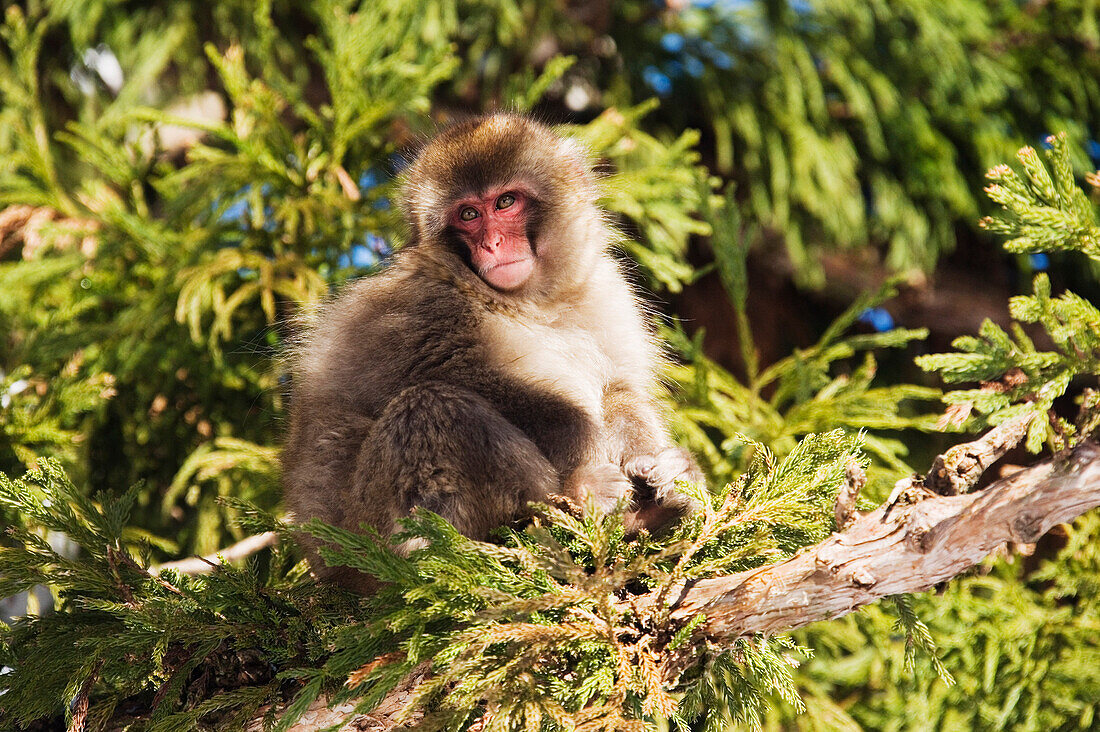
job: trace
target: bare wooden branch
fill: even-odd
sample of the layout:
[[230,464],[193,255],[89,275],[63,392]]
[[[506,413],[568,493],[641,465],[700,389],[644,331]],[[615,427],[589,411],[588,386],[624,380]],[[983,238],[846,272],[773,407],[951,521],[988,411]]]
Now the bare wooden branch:
[[1051,458],[996,482],[980,492],[954,496],[930,496],[912,505],[895,507],[889,515],[885,506],[858,519],[850,528],[782,563],[688,585],[672,603],[672,616],[686,620],[702,612],[707,617],[697,632],[720,643],[755,633],[770,634],[841,616],[886,596],[921,591],[961,573],[1007,542],[1032,543],[1055,525],[1069,520],[1100,504],[1100,447],[1087,441],[1063,456]]
[[80,687],[70,706],[71,716],[67,732],[85,732],[87,725],[87,719],[89,708],[89,699],[92,688],[98,679],[104,662],[101,658],[95,665]]
[[238,542],[215,553],[199,557],[191,557],[150,568],[150,572],[155,575],[167,570],[173,570],[188,575],[206,574],[210,572],[222,563],[235,561],[246,557],[263,549],[274,545],[277,537],[276,533],[271,531],[247,537]]
[[925,480],[925,486],[942,495],[955,495],[968,492],[978,481],[986,469],[1020,442],[1026,433],[1034,414],[1024,414],[1007,421],[992,429],[981,438],[975,441],[955,446],[936,458]]
[[[287,732],[315,732],[333,727],[340,732],[384,732],[400,727],[413,728],[423,718],[421,712],[414,713],[403,723],[398,721],[412,695],[423,681],[430,676],[430,664],[426,663],[417,667],[389,693],[370,714],[354,714],[355,703],[347,703],[330,707],[328,697],[322,695],[313,703],[296,723],[289,728]],[[264,716],[268,710],[265,706],[246,727],[246,732],[261,732],[264,728]]]
[[[897,505],[912,505],[926,498],[932,493],[943,495],[956,495],[967,492],[978,483],[986,469],[1019,443],[1025,435],[1034,415],[1024,414],[998,425],[977,440],[956,445],[934,459],[932,467],[926,476],[912,475],[898,480],[884,505],[884,522]],[[838,526],[843,530],[847,525],[838,521]]]

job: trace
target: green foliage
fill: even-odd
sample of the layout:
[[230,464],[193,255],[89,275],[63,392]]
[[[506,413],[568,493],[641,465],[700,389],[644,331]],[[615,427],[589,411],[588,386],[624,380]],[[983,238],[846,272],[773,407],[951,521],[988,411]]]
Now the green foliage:
[[[1049,276],[1040,273],[1033,281],[1034,295],[1013,297],[1009,309],[1015,321],[1011,334],[987,319],[977,336],[961,336],[951,344],[960,352],[920,356],[916,363],[926,370],[939,372],[947,383],[981,382],[979,387],[948,392],[943,400],[953,406],[952,416],[961,422],[974,408],[992,425],[1022,413],[1034,413],[1025,443],[1030,451],[1038,452],[1045,443],[1058,450],[1074,443],[1096,426],[1096,404],[1091,392],[1084,394],[1076,426],[1054,412],[1054,401],[1063,396],[1075,378],[1100,376],[1100,308],[1070,291],[1053,298]],[[1005,214],[983,220],[985,228],[1012,237],[1005,244],[1006,249],[1019,253],[1069,249],[1099,260],[1095,209],[1074,181],[1065,135],[1049,137],[1049,171],[1031,147],[1022,148],[1017,156],[1023,165],[1025,179],[1003,164],[988,171],[994,183],[987,188],[990,197],[1005,209]],[[1040,350],[1019,323],[1040,325],[1056,351]]]
[[637,128],[642,116],[656,107],[655,101],[627,110],[611,110],[587,125],[575,129],[575,134],[594,150],[614,163],[616,171],[603,180],[604,198],[600,201],[606,208],[627,218],[640,234],[641,241],[625,240],[622,247],[648,272],[652,280],[673,293],[695,277],[694,269],[684,260],[690,236],[710,234],[710,227],[694,215],[704,204],[709,194],[707,171],[698,164],[699,156],[694,147],[698,140],[698,132],[687,130],[676,139],[666,143]]
[[[427,544],[407,558],[395,554],[380,538],[313,523],[305,529],[329,544],[321,550],[326,561],[371,572],[388,583],[373,597],[356,603],[334,590],[303,580],[303,571],[278,550],[267,567],[221,568],[207,576],[153,575],[147,568],[148,545],[127,540],[128,519],[138,491],[89,500],[52,460],[18,480],[0,476],[0,503],[24,517],[10,547],[0,548],[0,595],[47,583],[57,591],[62,606],[52,616],[20,620],[0,634],[0,662],[11,667],[0,702],[0,720],[21,724],[55,713],[77,697],[91,697],[90,719],[103,723],[130,697],[153,697],[140,728],[161,731],[199,724],[228,730],[267,702],[285,709],[276,728],[285,730],[322,690],[367,712],[414,668],[427,663],[433,675],[414,691],[406,713],[422,712],[422,728],[460,729],[478,717],[495,730],[527,727],[619,729],[659,718],[716,730],[733,720],[758,722],[772,693],[798,704],[791,661],[808,653],[784,638],[740,640],[729,647],[700,646],[676,675],[667,671],[695,621],[680,626],[668,616],[666,598],[679,583],[782,560],[833,530],[832,508],[847,465],[859,459],[860,440],[840,431],[808,437],[782,462],[758,445],[757,458],[739,481],[712,496],[701,486],[686,486],[705,508],[666,536],[626,540],[620,516],[574,515],[551,506],[524,532],[508,532],[502,545],[471,541],[431,512],[416,512],[392,542],[421,538]],[[59,555],[42,537],[42,531],[62,531],[82,548],[76,559]],[[259,679],[208,681],[250,661]],[[250,508],[249,527],[266,520]]]
[[[815,649],[815,658],[804,665],[798,681],[805,713],[772,710],[768,728],[829,729],[965,729],[1066,730],[1095,728],[1100,686],[1096,632],[1100,519],[1094,512],[1042,539],[1036,554],[1047,559],[988,560],[977,574],[952,581],[938,593],[911,599],[912,606],[927,623],[936,646],[932,673],[918,667],[913,674],[909,654],[911,643],[885,639],[898,619],[908,624],[914,616],[903,606],[897,620],[876,606],[833,623],[819,624],[795,634],[797,641]],[[1096,334],[1099,321],[1095,306],[1069,291],[1053,298],[1047,275],[1035,278],[1034,295],[1013,297],[1009,311],[1019,322],[1039,324],[1056,350],[1040,351],[1018,323],[1009,334],[987,320],[978,337],[964,336],[955,341],[957,353],[922,356],[917,362],[926,369],[939,371],[947,382],[982,381],[981,388],[947,392],[948,415],[962,422],[974,408],[993,424],[1025,411],[1035,412],[1026,444],[1036,452],[1045,441],[1060,449],[1089,434],[1097,426],[1095,391],[1083,389],[1078,425],[1069,425],[1054,408],[1074,380],[1094,380],[1098,372]],[[1069,153],[1062,136],[1055,136],[1048,154],[1049,171],[1030,148],[1022,149],[1023,177],[1000,166],[990,171],[992,196],[1007,212],[985,225],[1010,237],[1018,250],[1066,249],[1090,253],[1091,206],[1076,187],[1068,166]],[[918,642],[927,635],[915,626],[908,634]],[[940,681],[947,678],[958,680],[953,686]]]
[[649,2],[618,3],[614,35],[625,56],[635,93],[667,96],[662,115],[673,127],[698,126],[710,131],[714,141],[714,169],[743,183],[740,204],[745,218],[779,241],[804,282],[823,285],[820,256],[830,249],[875,247],[885,265],[896,271],[930,270],[943,253],[953,250],[958,227],[970,227],[981,208],[974,174],[1004,159],[1023,142],[1040,138],[1057,129],[1070,130],[1075,141],[1083,144],[1100,115],[1100,59],[1095,48],[1100,35],[1095,6],[1078,0],[1059,0],[1039,8],[1012,0],[964,0],[953,3],[825,0],[687,4],[684,10],[660,12]]
[[[107,399],[114,395],[113,380],[109,374],[100,374],[91,378],[79,379],[74,377],[80,363],[69,362],[63,370],[61,375],[51,383],[30,380],[31,369],[22,366],[0,380],[0,432],[3,436],[3,444],[11,449],[13,455],[4,457],[5,463],[14,462],[12,458],[27,465],[32,465],[40,454],[64,455],[75,462],[82,437],[81,423]],[[73,360],[79,362],[79,354]]]
[[[1026,181],[1005,164],[991,169],[986,176],[993,182],[985,189],[990,198],[1004,209],[1003,215],[985,217],[980,224],[987,230],[1012,237],[1003,243],[1009,252],[1038,252],[1056,250],[1080,251],[1092,258],[1100,260],[1100,231],[1096,224],[1096,211],[1076,182],[1072,169],[1066,134],[1047,137],[1049,149],[1045,151],[1051,170],[1043,164],[1033,147],[1024,147],[1016,154],[1026,175]],[[1090,184],[1100,180],[1090,175]]]
[[[418,662],[433,660],[437,677],[418,699],[429,725],[455,724],[498,709],[498,724],[659,722],[691,729],[722,729],[733,720],[794,728],[1089,728],[1096,706],[1094,517],[1081,522],[1056,560],[1025,577],[1004,563],[913,603],[929,632],[905,602],[778,638],[746,638],[727,648],[693,647],[697,618],[679,627],[629,601],[680,582],[776,562],[830,532],[833,494],[849,459],[867,465],[873,496],[903,474],[940,391],[880,374],[873,351],[911,345],[924,331],[859,332],[858,316],[894,294],[893,283],[860,298],[809,346],[773,363],[760,363],[747,317],[748,251],[780,241],[801,282],[820,282],[819,256],[830,247],[873,247],[891,270],[929,269],[982,208],[970,175],[1056,128],[1049,172],[1033,151],[1022,153],[1023,174],[995,168],[990,194],[1007,212],[983,225],[1010,238],[1013,251],[1076,250],[1096,257],[1096,214],[1071,175],[1087,163],[1077,145],[1098,125],[1097,16],[1090,2],[888,2],[614,3],[607,14],[532,0],[381,2],[31,0],[6,8],[0,31],[0,473],[27,477],[0,480],[0,596],[45,583],[58,597],[55,615],[20,619],[1,632],[0,727],[69,713],[72,699],[90,693],[93,728],[113,715],[142,729],[235,729],[262,704],[275,702],[284,727],[321,692],[368,707]],[[278,447],[284,414],[280,361],[295,318],[348,279],[373,273],[404,238],[394,198],[404,157],[437,121],[504,106],[545,116],[588,145],[640,283],[671,296],[715,268],[733,307],[744,377],[705,356],[701,335],[664,329],[682,360],[672,366],[674,429],[716,478],[705,515],[668,536],[625,540],[618,524],[548,509],[531,531],[502,535],[500,545],[470,542],[427,513],[405,527],[432,544],[406,560],[368,538],[314,526],[331,560],[375,570],[392,584],[366,601],[309,583],[288,542],[243,566],[200,577],[150,574],[150,565],[278,526]],[[955,380],[988,382],[947,396],[958,419],[972,406],[994,423],[1022,409],[1050,413],[1066,390],[1098,373],[1097,308],[1038,279],[1033,294],[1012,300],[1013,317],[1042,327],[1052,346],[1025,330],[992,327],[921,363]],[[1100,397],[1085,391],[1079,423],[1035,419],[1029,445],[1062,445],[1097,427]],[[939,675],[907,670],[912,650],[931,651],[930,634],[943,654]],[[695,665],[666,685],[655,674],[674,653],[692,651]],[[683,67],[667,96],[648,82],[672,60]],[[76,556],[57,549],[59,532],[82,546]],[[674,53],[662,41],[672,31],[688,45]]]
[[[10,471],[42,454],[62,458],[101,488],[146,481],[135,520],[183,551],[210,552],[234,535],[218,497],[232,493],[273,509],[278,499],[275,451],[283,403],[278,378],[288,321],[349,277],[371,271],[402,239],[394,198],[396,168],[442,85],[454,81],[461,62],[452,39],[505,17],[514,30],[527,21],[517,7],[505,2],[465,17],[465,4],[441,7],[435,17],[408,3],[313,3],[305,12],[311,31],[292,53],[283,36],[287,10],[274,4],[225,4],[218,12],[231,36],[203,43],[199,16],[182,23],[190,5],[179,1],[172,12],[137,16],[171,42],[149,57],[145,44],[121,51],[127,82],[115,97],[100,90],[71,99],[74,109],[59,113],[37,89],[39,68],[56,62],[41,53],[43,40],[79,21],[133,27],[105,5],[87,15],[51,5],[52,11],[11,8],[5,18],[1,77],[23,80],[0,88],[7,133],[0,137],[0,202],[10,203],[0,233],[21,257],[0,262],[0,319],[7,334],[1,366],[13,373],[10,381],[49,385],[46,395],[25,391],[0,409],[3,467]],[[709,230],[696,214],[705,177],[691,131],[666,143],[638,126],[651,104],[609,113],[569,130],[615,167],[606,180],[607,206],[632,222],[622,244],[643,263],[652,281],[677,290],[694,275],[684,260],[689,237]],[[202,46],[220,101],[198,119],[191,108],[207,97],[170,81],[187,53]],[[559,57],[514,101],[528,108],[569,69],[569,60]],[[247,459],[228,459],[223,444],[246,446]],[[169,141],[190,129],[182,148]],[[144,105],[155,93],[159,107]],[[78,438],[88,451],[72,449]]]
[[[100,729],[127,699],[146,699],[150,729],[195,729],[199,722],[220,718],[229,730],[240,717],[225,717],[228,709],[248,715],[281,689],[279,677],[270,669],[315,661],[326,652],[325,635],[353,617],[354,602],[333,590],[301,583],[305,570],[277,549],[263,572],[256,564],[242,570],[225,567],[206,577],[187,577],[169,571],[158,577],[147,571],[149,545],[134,535],[129,522],[138,490],[90,499],[69,481],[58,464],[49,460],[17,481],[0,474],[0,504],[21,516],[21,526],[9,528],[11,544],[0,548],[0,595],[8,595],[45,583],[56,591],[62,606],[50,616],[25,618],[2,630],[0,656],[16,670],[5,676],[5,693],[0,701],[0,722],[21,725],[68,710],[68,702],[91,691],[97,699],[89,716]],[[76,558],[57,553],[45,539],[47,531],[63,532],[81,548]],[[215,684],[215,674],[231,674]],[[246,683],[257,688],[233,691]]]
[[[913,597],[913,606],[930,627],[943,667],[958,683],[945,685],[927,664],[919,662],[915,674],[908,669],[904,641],[873,641],[889,637],[895,620],[881,603],[852,616],[796,633],[797,641],[815,649],[815,658],[802,665],[799,688],[808,711],[795,719],[787,717],[788,728],[894,730],[921,729],[1029,730],[1093,730],[1100,707],[1100,646],[1096,629],[1100,617],[1097,588],[1100,565],[1096,539],[1100,518],[1094,513],[1077,520],[1056,543],[1047,560],[987,561],[977,574],[952,581],[942,591]],[[778,729],[782,716],[774,711],[769,729]]]
[[877,367],[872,350],[901,347],[927,336],[927,330],[897,328],[873,334],[848,334],[862,313],[897,295],[896,283],[888,282],[878,292],[863,294],[830,325],[817,342],[761,369],[747,318],[746,234],[731,191],[719,205],[707,213],[713,224],[711,243],[721,278],[737,316],[737,336],[747,375],[744,382],[706,356],[703,346],[704,333],[700,331],[690,338],[679,328],[666,330],[666,337],[685,361],[669,369],[679,399],[672,421],[685,443],[706,460],[710,471],[723,480],[744,469],[756,450],[741,437],[745,435],[783,456],[792,450],[801,436],[840,427],[852,431],[866,430],[865,449],[873,459],[871,480],[892,484],[900,475],[913,472],[905,461],[907,446],[886,432],[906,429],[933,430],[938,417],[921,403],[938,403],[940,390],[914,384],[874,385]]

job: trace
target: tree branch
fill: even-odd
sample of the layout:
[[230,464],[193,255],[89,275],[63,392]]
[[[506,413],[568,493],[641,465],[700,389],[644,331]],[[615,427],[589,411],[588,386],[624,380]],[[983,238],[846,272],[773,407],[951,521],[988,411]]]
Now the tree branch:
[[[927,478],[908,478],[890,501],[864,516],[852,509],[862,478],[854,468],[848,478],[850,496],[838,503],[838,518],[849,521],[847,529],[781,563],[686,585],[671,603],[671,617],[684,623],[702,612],[706,618],[692,634],[696,641],[705,639],[721,645],[755,633],[773,634],[844,615],[887,596],[921,591],[959,575],[1006,542],[1033,543],[1051,528],[1100,505],[1100,445],[1087,440],[1074,449],[1003,478],[976,493],[939,496],[924,486],[927,482],[949,492],[974,485],[979,474],[1021,438],[1028,422],[1014,419],[973,442],[957,446],[936,461]],[[412,688],[423,680],[423,672],[395,689],[371,715],[348,715],[349,707],[326,711],[327,698],[318,700],[293,731],[315,730],[340,722],[342,730],[368,729],[373,731],[392,730]],[[670,682],[686,667],[699,643],[687,643],[664,664],[666,680]],[[657,604],[656,593],[634,599],[639,611]]]
[[672,603],[672,616],[686,621],[700,612],[707,617],[695,633],[722,642],[756,633],[777,633],[846,614],[886,596],[922,591],[961,573],[1007,542],[1033,543],[1054,525],[1070,520],[1100,504],[1100,445],[1087,441],[1066,454],[1048,459],[972,494],[926,497],[911,505],[884,506],[854,521],[847,529],[781,563],[687,585]]
[[236,561],[275,544],[277,539],[277,534],[271,530],[260,534],[247,537],[230,546],[211,554],[203,556],[194,556],[166,563],[149,569],[150,573],[157,576],[165,570],[173,570],[186,575],[206,574],[210,572],[222,563]]

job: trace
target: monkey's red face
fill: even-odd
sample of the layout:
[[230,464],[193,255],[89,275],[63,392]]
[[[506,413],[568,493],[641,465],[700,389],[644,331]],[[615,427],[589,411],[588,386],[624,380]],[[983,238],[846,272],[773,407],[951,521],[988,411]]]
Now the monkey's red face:
[[459,234],[468,251],[472,267],[485,282],[498,290],[507,291],[518,289],[531,278],[535,264],[535,253],[527,235],[527,226],[531,203],[530,196],[521,190],[506,187],[479,197],[464,198],[456,203],[450,215],[450,223]]

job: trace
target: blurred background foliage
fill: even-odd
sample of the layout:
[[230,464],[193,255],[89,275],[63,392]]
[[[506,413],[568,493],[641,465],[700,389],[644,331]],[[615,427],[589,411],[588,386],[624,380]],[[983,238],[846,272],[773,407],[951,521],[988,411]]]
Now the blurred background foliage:
[[[1060,130],[1070,177],[1093,169],[1100,158],[1100,11],[1087,0],[916,0],[851,3],[834,0],[363,1],[31,0],[7,5],[0,30],[0,472],[16,476],[42,456],[57,458],[86,495],[138,485],[129,533],[159,560],[214,550],[243,535],[223,497],[279,509],[278,447],[285,413],[282,358],[298,318],[344,282],[380,269],[404,236],[395,204],[397,178],[414,146],[450,119],[502,107],[531,112],[586,142],[605,177],[605,206],[619,218],[623,258],[663,311],[662,330],[678,358],[669,373],[674,428],[719,484],[744,471],[752,455],[742,434],[783,456],[810,432],[866,430],[871,501],[949,442],[938,431],[979,427],[976,416],[942,420],[939,385],[912,366],[912,356],[978,330],[984,318],[1008,326],[1007,300],[1042,269],[1058,291],[1069,285],[1095,298],[1094,271],[1075,253],[1021,247],[1004,254],[977,221],[993,207],[982,194],[984,170]],[[799,640],[818,654],[797,676],[810,710],[797,718],[779,707],[773,725],[812,729],[1089,728],[1100,696],[1096,633],[1095,553],[1086,538],[1099,536],[1092,519],[1052,540],[1046,555],[1073,556],[1068,575],[1090,583],[1088,593],[1041,561],[995,564],[923,606],[958,687],[905,671],[903,641],[878,609],[806,631]],[[1090,366],[1065,378],[1071,398],[1096,369]],[[1015,364],[1007,357],[981,378],[997,378]],[[4,522],[37,530],[9,509]]]

